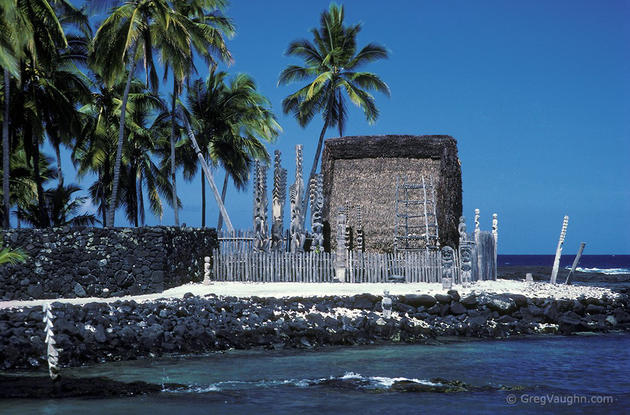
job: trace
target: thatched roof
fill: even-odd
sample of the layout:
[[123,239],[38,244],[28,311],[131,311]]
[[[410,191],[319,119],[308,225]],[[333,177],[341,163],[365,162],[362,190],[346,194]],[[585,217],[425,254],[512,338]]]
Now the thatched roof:
[[322,159],[324,164],[335,159],[384,158],[425,158],[440,159],[445,148],[457,154],[457,142],[453,137],[446,135],[425,135],[421,136],[411,135],[381,135],[379,136],[348,136],[326,140]]
[[[335,161],[340,160],[373,159],[417,159],[434,160],[431,164],[439,162],[438,182],[436,188],[438,224],[440,229],[440,244],[456,247],[459,239],[457,228],[462,211],[462,191],[461,172],[457,150],[457,141],[450,136],[442,135],[415,136],[411,135],[385,135],[383,136],[352,136],[330,139],[325,141],[322,159],[322,170],[324,177],[324,210],[323,214],[325,222],[334,223],[334,219],[330,217],[330,204],[333,188],[333,178],[335,174]],[[374,171],[366,172],[357,171],[350,173],[358,180],[365,179],[374,180],[374,175],[379,173]],[[382,183],[377,184],[384,187],[395,187],[395,183]],[[344,189],[336,189],[336,193]],[[368,194],[361,197],[370,197]]]

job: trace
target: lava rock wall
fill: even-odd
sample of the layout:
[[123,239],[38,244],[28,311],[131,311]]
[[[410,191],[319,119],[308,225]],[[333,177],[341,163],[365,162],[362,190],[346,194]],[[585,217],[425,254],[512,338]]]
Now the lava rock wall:
[[200,282],[203,278],[203,257],[211,255],[212,249],[217,248],[217,237],[215,229],[160,227],[133,228],[80,228],[12,229],[1,232],[2,246],[21,250],[28,256],[25,263],[0,266],[0,300],[11,300],[84,297],[103,297],[161,292],[165,289],[189,282]]

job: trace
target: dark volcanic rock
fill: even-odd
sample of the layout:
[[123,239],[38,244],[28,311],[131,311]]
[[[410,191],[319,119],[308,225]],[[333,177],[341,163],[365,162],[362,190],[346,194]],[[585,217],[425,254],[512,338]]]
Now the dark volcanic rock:
[[75,293],[77,297],[85,297],[87,294],[85,290],[81,284],[77,283],[76,283],[74,287],[74,293]]
[[508,294],[509,296],[515,303],[517,308],[526,307],[527,307],[528,303],[528,300],[526,296],[519,294]]
[[467,312],[467,310],[461,303],[457,302],[453,302],[450,306],[451,313],[458,315],[463,314]]
[[154,293],[190,282],[200,282],[203,277],[203,257],[217,247],[216,231],[212,229],[179,228],[158,226],[137,228],[72,228],[68,227],[37,229],[32,228],[10,229],[0,232],[0,245],[13,249],[20,248],[30,260],[19,264],[6,264],[0,267],[0,298],[7,300],[17,300],[86,297]]
[[496,294],[492,295],[483,296],[481,302],[485,305],[491,310],[496,311],[502,314],[506,314],[512,312],[517,308],[516,303],[509,295],[503,294]]
[[591,303],[587,305],[585,309],[585,312],[591,314],[599,314],[604,312],[605,311],[605,307],[598,305],[596,305]]
[[[0,375],[0,399],[47,399],[70,398],[95,398],[118,397],[160,392],[163,386],[139,381],[129,383],[121,382],[102,377],[80,378],[69,378],[61,377],[54,381],[46,376],[6,376]],[[170,390],[184,389],[186,385],[176,384],[163,385]]]
[[353,308],[363,309],[367,309],[372,310],[376,302],[381,300],[379,298],[371,294],[362,294],[354,296]]
[[468,308],[474,308],[478,304],[477,297],[473,295],[470,295],[460,300],[461,304]]
[[419,295],[415,294],[410,294],[402,297],[400,301],[411,306],[418,307],[422,306],[428,308],[432,306],[437,302],[436,298],[430,295],[424,294]]
[[459,291],[454,290],[450,290],[446,293],[451,296],[451,298],[455,301],[460,301],[461,297],[458,292]]
[[440,303],[444,304],[448,304],[450,303],[452,299],[449,295],[441,294],[436,294],[435,297],[436,300]]
[[[380,307],[381,296],[366,295],[356,296],[331,296],[323,298],[245,298],[208,296],[143,303],[131,301],[117,301],[110,304],[92,303],[82,306],[53,302],[57,345],[61,348],[60,361],[61,366],[74,366],[110,360],[124,360],[168,354],[196,354],[232,348],[238,349],[261,348],[312,348],[327,345],[372,344],[382,342],[423,343],[436,336],[464,336],[492,338],[505,338],[513,335],[538,333],[543,330],[568,334],[578,331],[630,330],[630,317],[626,296],[604,301],[599,304],[586,304],[599,313],[581,315],[573,310],[585,306],[579,301],[562,302],[562,307],[570,310],[559,312],[559,302],[551,299],[529,299],[526,306],[517,307],[523,299],[497,295],[471,295],[458,301],[441,303],[431,296],[413,295],[393,298],[394,313],[391,318],[384,319]],[[28,307],[19,309],[0,309],[0,370],[14,370],[45,365],[42,356],[45,350],[41,307]],[[336,314],[339,307],[355,309],[350,315]],[[408,300],[430,306],[407,304]],[[553,323],[544,328],[539,327],[538,323]]]

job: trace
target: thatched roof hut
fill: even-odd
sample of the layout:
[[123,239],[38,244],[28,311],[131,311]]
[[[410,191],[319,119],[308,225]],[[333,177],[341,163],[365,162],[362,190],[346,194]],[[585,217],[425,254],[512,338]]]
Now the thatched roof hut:
[[322,170],[324,177],[324,207],[323,216],[327,241],[334,250],[335,244],[334,230],[331,239],[330,228],[334,229],[336,215],[339,208],[346,205],[361,206],[366,251],[389,252],[393,250],[395,219],[396,182],[398,177],[405,176],[411,181],[432,178],[436,188],[437,212],[440,244],[457,247],[459,237],[457,228],[462,211],[462,190],[461,171],[457,149],[457,142],[454,138],[444,135],[416,136],[408,135],[387,135],[383,136],[351,136],[325,140],[322,161]]

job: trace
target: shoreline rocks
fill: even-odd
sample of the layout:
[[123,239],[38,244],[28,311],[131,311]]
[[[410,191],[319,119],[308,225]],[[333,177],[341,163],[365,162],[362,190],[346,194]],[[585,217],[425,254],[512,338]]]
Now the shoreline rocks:
[[[531,298],[516,294],[471,294],[462,298],[456,290],[438,296],[422,295],[393,296],[392,318],[383,319],[380,304],[382,297],[370,294],[350,296],[265,298],[257,297],[246,298],[184,295],[182,299],[137,303],[133,301],[119,301],[111,303],[89,303],[84,306],[53,302],[55,337],[60,350],[59,359],[61,366],[76,366],[107,361],[126,360],[172,354],[197,354],[221,350],[261,348],[272,349],[306,349],[331,345],[359,345],[379,343],[431,343],[438,337],[506,338],[511,336],[547,333],[568,334],[585,331],[600,332],[615,330],[630,331],[630,305],[627,293],[612,297],[562,300]],[[35,369],[45,367],[45,349],[41,307],[0,310],[0,370]]]

